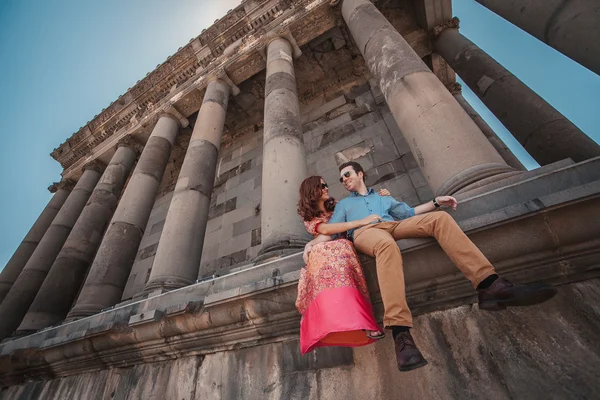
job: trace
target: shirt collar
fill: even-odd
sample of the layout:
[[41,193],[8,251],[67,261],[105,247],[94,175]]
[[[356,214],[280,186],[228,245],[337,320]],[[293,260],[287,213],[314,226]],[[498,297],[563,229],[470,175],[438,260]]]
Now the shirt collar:
[[[372,188],[368,188],[367,194],[365,196],[372,194],[374,194],[374,189]],[[352,191],[350,195],[354,197],[363,196],[356,192]]]

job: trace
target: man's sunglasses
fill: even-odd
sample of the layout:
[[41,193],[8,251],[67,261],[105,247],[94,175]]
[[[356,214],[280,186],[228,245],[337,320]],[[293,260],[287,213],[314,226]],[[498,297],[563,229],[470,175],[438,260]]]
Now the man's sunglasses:
[[328,184],[324,183],[321,183],[320,185],[322,190],[323,189],[328,188]]
[[346,171],[343,175],[342,173],[342,177],[339,178],[339,182],[342,183],[343,183],[343,177],[349,178],[351,175],[351,171]]

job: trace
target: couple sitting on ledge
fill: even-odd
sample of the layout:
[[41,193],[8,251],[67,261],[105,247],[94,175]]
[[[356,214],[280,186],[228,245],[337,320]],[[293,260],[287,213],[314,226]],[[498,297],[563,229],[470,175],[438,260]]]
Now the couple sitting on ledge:
[[410,333],[413,321],[406,299],[402,258],[396,240],[407,238],[434,237],[453,262],[472,283],[478,294],[480,310],[502,310],[509,306],[526,306],[540,303],[549,299],[557,293],[553,286],[542,283],[523,285],[514,284],[497,275],[491,263],[463,232],[451,216],[445,212],[430,212],[439,207],[457,208],[457,200],[450,196],[441,196],[413,208],[394,199],[386,189],[376,193],[365,185],[365,173],[361,165],[355,162],[348,162],[340,165],[340,181],[351,194],[337,203],[329,196],[327,183],[320,176],[311,176],[301,183],[298,209],[308,232],[315,238],[306,245],[304,253],[306,268],[302,269],[298,287],[297,307],[302,316],[300,332],[300,346],[303,354],[323,346],[360,346],[372,343],[386,336],[375,321],[364,276],[355,249],[375,258],[380,292],[384,307],[383,325],[392,331],[399,371],[408,371],[424,366],[427,362],[418,349]]

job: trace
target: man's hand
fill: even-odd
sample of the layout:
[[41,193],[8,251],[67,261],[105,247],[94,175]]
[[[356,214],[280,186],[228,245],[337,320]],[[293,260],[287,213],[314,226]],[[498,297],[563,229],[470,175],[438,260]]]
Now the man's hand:
[[457,201],[454,197],[450,196],[439,196],[435,198],[436,202],[441,206],[451,207],[454,210],[458,209],[457,208],[458,203]]
[[381,222],[382,218],[378,215],[376,214],[372,214],[358,221],[362,226],[368,225],[375,222]]
[[381,196],[391,196],[391,194],[388,189],[382,188],[384,189],[380,189],[378,193]]
[[309,255],[312,249],[313,245],[314,244],[308,243],[305,247],[303,255],[303,259],[306,265],[307,264],[308,264]]

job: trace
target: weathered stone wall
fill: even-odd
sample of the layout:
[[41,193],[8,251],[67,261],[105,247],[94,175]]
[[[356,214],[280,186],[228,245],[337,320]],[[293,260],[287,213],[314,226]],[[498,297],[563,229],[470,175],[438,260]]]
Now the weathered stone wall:
[[356,349],[340,348],[321,349],[306,356],[300,356],[296,337],[282,337],[282,342],[199,356],[191,356],[165,362],[142,364],[127,368],[116,368],[59,379],[31,382],[3,389],[0,393],[0,399],[153,399],[312,399],[515,399],[591,399],[600,397],[600,349],[596,335],[600,327],[600,279],[595,279],[560,287],[557,297],[540,306],[497,312],[482,312],[475,306],[464,306],[417,316],[413,333],[429,363],[427,367],[408,373],[399,373],[396,368],[390,337],[374,345]]
[[[328,94],[317,97],[302,107],[302,120],[309,175],[322,175],[329,184],[331,195],[340,200],[348,194],[338,180],[339,174],[338,165],[351,159],[362,164],[368,175],[367,183],[377,189],[386,187],[394,197],[413,206],[430,200],[433,195],[426,182],[384,101],[383,96],[372,80],[370,84],[365,77],[357,77],[356,81]],[[215,274],[223,275],[249,264],[261,248],[260,216],[262,171],[262,129],[252,124],[250,128],[240,129],[229,135],[234,138],[225,142],[221,149],[200,268],[199,279]],[[163,194],[157,199],[146,229],[123,299],[128,299],[141,291],[149,276],[172,194],[172,182],[178,171],[187,141],[185,133],[179,141],[179,147],[173,154],[161,186]]]

